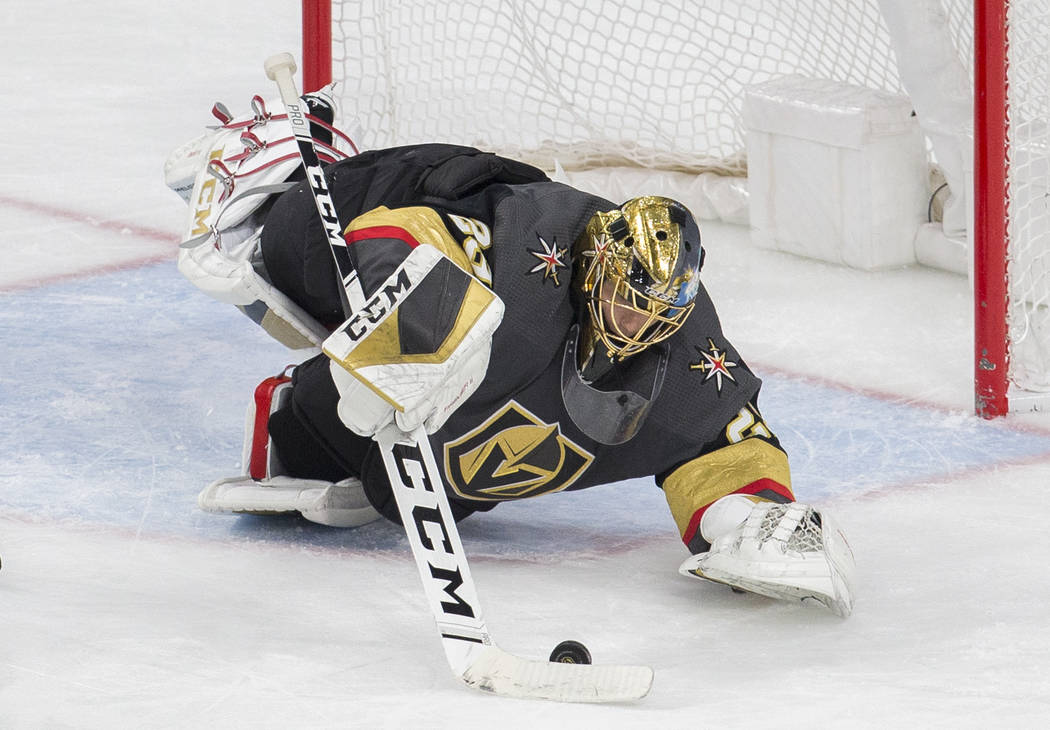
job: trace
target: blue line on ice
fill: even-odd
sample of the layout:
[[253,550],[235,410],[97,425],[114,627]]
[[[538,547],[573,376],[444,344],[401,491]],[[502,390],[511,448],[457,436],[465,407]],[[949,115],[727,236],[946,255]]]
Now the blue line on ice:
[[[355,530],[333,530],[296,519],[212,516],[197,511],[196,494],[210,480],[238,473],[244,408],[255,383],[297,359],[236,311],[197,292],[168,263],[0,296],[0,374],[0,509],[29,517],[114,527],[149,534],[275,541],[353,550],[404,549],[399,528],[382,523]],[[847,497],[887,485],[940,479],[960,471],[1050,454],[1050,437],[955,413],[887,401],[802,380],[767,376],[761,402],[766,419],[789,451],[797,497],[809,501]],[[678,536],[661,494],[647,479],[505,505],[463,524],[463,537],[475,554],[536,559],[545,554],[610,550],[645,538]]]

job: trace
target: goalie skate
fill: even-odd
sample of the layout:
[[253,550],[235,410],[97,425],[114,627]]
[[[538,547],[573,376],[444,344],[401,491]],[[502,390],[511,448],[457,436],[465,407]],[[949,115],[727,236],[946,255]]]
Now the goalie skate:
[[[776,599],[804,602],[817,602],[841,617],[849,616],[853,607],[854,556],[842,532],[830,517],[809,506],[797,503],[783,504],[760,502],[753,505],[746,519],[714,538],[710,551],[689,557],[679,568],[684,575],[706,579]],[[723,500],[746,500],[737,494]]]

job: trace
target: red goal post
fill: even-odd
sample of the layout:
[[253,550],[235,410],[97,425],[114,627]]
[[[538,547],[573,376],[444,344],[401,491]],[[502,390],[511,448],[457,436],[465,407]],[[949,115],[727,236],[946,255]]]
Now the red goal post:
[[[740,107],[743,88],[781,74],[801,74],[910,96],[922,121],[926,109],[913,83],[927,71],[921,58],[906,70],[908,26],[936,15],[957,56],[973,105],[956,124],[967,184],[953,184],[953,194],[966,203],[961,247],[971,252],[974,305],[975,411],[984,418],[1044,405],[1041,393],[1050,393],[1050,150],[1050,135],[1046,135],[1050,96],[1050,0],[713,0],[703,3],[645,0],[520,0],[499,3],[477,0],[438,5],[429,0],[303,0],[303,83],[308,91],[335,79],[362,115],[367,147],[439,140],[478,145],[548,167],[554,154],[567,171],[618,164],[697,175],[706,170],[746,175]],[[646,118],[631,117],[632,107],[644,107]],[[631,104],[615,104],[618,96],[630,98]]]
[[974,334],[975,412],[988,419],[1008,413],[1008,310],[1009,304],[1008,271],[1008,120],[1007,91],[1008,67],[1007,0],[974,0],[974,209],[973,230],[974,252]]
[[332,82],[332,15],[331,10],[332,0],[302,0],[302,33],[303,93],[315,91]]

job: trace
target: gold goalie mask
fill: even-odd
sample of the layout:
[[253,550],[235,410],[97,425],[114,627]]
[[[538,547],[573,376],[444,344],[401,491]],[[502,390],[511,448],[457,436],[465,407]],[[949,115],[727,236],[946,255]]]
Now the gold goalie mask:
[[[681,204],[668,198],[649,196],[629,200],[618,209],[594,214],[576,245],[576,270],[573,275],[585,304],[581,325],[575,326],[566,341],[561,374],[562,399],[567,412],[579,429],[597,442],[612,445],[623,443],[636,436],[660,390],[668,358],[667,348],[659,348],[654,357],[638,358],[616,365],[674,334],[693,310],[703,258],[699,229],[690,212]],[[617,377],[605,377],[615,369]]]
[[698,288],[703,256],[699,228],[685,205],[664,197],[646,196],[629,200],[618,209],[596,213],[589,222],[581,240],[577,244],[577,277],[589,315],[585,320],[580,354],[586,357],[602,347],[613,362],[627,358],[674,334],[691,312]]

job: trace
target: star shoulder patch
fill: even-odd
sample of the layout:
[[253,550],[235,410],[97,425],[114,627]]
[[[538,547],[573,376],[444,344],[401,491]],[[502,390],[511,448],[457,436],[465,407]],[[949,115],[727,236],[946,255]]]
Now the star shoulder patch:
[[568,251],[567,247],[558,247],[556,238],[552,239],[552,243],[548,244],[542,236],[537,235],[540,246],[540,250],[525,249],[541,262],[529,270],[529,274],[543,273],[543,282],[551,278],[556,286],[561,286],[558,276],[559,270],[568,268],[565,259]]
[[720,396],[724,379],[736,385],[736,380],[730,369],[740,366],[735,362],[727,360],[727,352],[718,348],[712,339],[708,337],[708,349],[705,350],[699,346],[693,345],[700,357],[697,362],[689,364],[689,370],[698,370],[704,374],[704,382],[714,379],[716,384],[716,390]]

